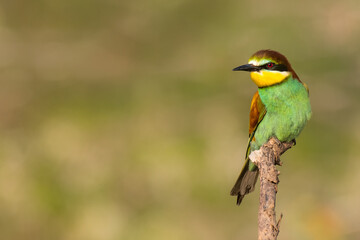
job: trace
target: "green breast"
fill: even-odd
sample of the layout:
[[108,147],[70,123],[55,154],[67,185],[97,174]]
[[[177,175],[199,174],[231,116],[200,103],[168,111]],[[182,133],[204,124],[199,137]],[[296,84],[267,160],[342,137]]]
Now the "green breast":
[[267,87],[259,88],[259,95],[266,108],[267,112],[257,129],[255,135],[255,142],[252,143],[251,148],[252,150],[259,149],[261,145],[268,141],[269,137],[276,136],[281,141],[290,141],[296,138],[302,130],[311,116],[311,108],[308,93],[302,83],[290,77],[282,83]]

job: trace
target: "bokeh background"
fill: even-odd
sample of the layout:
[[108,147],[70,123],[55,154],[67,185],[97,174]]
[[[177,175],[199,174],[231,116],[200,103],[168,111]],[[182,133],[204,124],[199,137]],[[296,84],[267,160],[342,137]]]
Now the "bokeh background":
[[24,240],[29,239],[75,240],[190,239],[257,239],[258,190],[245,198],[241,206],[237,207],[229,192],[241,169],[247,141],[248,115],[251,98],[256,89],[247,73],[231,72],[232,68],[245,63],[256,50],[269,48],[280,51],[287,56],[300,77],[309,87],[314,116],[297,141],[297,145],[283,156],[276,212],[284,214],[279,239],[323,240],[360,239],[360,48],[360,2],[356,0],[332,1],[270,1],[140,0],[134,1],[96,0],[2,0],[0,7],[0,239]]

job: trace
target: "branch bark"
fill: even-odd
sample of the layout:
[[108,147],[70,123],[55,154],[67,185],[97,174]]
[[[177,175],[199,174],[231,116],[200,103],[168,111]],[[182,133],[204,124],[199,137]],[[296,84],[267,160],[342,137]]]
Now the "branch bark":
[[258,150],[252,152],[249,157],[251,161],[252,161],[258,166],[260,174],[260,202],[258,216],[258,240],[276,240],[279,233],[279,227],[282,216],[282,214],[277,222],[275,209],[276,201],[276,195],[279,181],[278,176],[280,173],[276,168],[276,164],[281,166],[280,157],[284,152],[296,144],[295,140],[288,142],[280,142],[277,138],[273,137]]

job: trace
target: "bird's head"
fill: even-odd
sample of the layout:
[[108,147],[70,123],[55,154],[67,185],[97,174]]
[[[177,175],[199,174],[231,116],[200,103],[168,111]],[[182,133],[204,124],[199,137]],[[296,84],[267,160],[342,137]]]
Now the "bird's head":
[[260,50],[251,56],[247,64],[234,68],[233,71],[249,71],[251,78],[255,83],[259,87],[264,87],[269,86],[280,83],[286,79],[290,76],[299,80],[300,81],[298,77],[286,57],[278,52],[271,50]]

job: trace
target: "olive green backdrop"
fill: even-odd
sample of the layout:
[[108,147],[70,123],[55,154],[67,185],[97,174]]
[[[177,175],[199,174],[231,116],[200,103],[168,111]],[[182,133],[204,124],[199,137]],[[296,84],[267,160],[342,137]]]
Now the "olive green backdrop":
[[239,208],[229,193],[242,165],[247,143],[249,105],[256,87],[247,73],[232,72],[231,68],[242,65],[256,50],[270,48],[286,54],[302,81],[308,83],[314,116],[297,141],[297,145],[283,156],[276,212],[284,214],[279,239],[323,240],[360,239],[360,106],[360,4],[358,0],[332,1],[270,1],[140,0],[136,1],[94,0],[2,0],[0,7],[0,239],[78,240],[197,239],[219,240],[257,239],[258,190],[245,198]]

